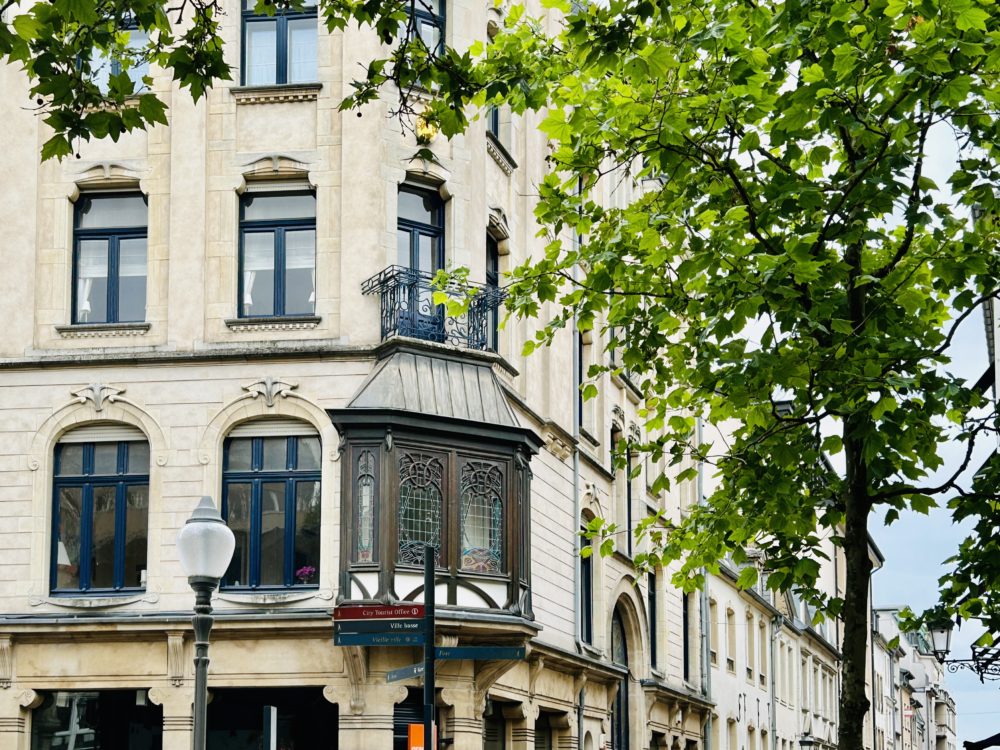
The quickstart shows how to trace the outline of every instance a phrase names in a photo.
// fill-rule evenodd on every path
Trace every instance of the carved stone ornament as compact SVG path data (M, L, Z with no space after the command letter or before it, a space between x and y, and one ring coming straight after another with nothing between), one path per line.
M248 392L251 398L263 397L265 402L268 407L273 407L278 397L287 398L298 385L281 380L271 376L267 376L256 381L243 385L242 388Z
M368 679L368 659L367 648L360 646L348 646L343 648L344 654L344 662L351 686L350 712L355 715L363 715L365 708L365 685Z
M184 635L183 631L169 631L167 634L167 668L168 676L172 685L179 686L183 684L184 680L184 669L185 665L184 652Z
M10 689L13 679L13 640L12 636L8 634L0 635L0 689Z
M640 429L637 424L633 422L629 426L629 437L631 442L636 443L641 442L641 433Z
M612 407L612 412L613 418L617 421L618 425L621 429L624 429L625 423L625 414L623 410L620 406L616 405Z
M88 401L92 402L94 407L95 411L100 412L103 410L105 403L113 403L117 400L119 396L125 392L126 388L118 388L107 384L91 383L84 387L70 392L80 404L84 404Z
M567 460L572 454L572 447L566 442L554 433L550 432L544 435L545 447L550 453L560 460Z

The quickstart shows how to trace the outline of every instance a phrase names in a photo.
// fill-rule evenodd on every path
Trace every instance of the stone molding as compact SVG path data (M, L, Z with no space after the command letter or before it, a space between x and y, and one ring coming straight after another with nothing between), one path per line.
M262 318L244 318L226 319L224 322L227 328L234 332L261 332L307 330L315 329L321 321L320 316L288 316L284 317Z
M13 654L13 637L7 633L0 636L0 689L9 689L12 684L14 675Z
M322 88L322 83L311 83L309 84L291 84L267 86L248 86L234 87L230 90L237 105L246 105L308 101L316 101Z
M55 326L56 332L64 339L102 338L114 338L144 336L151 328L151 323L102 323L100 324L82 324L60 325Z
M487 134L486 143L488 153L504 173L505 175L510 176L516 168L517 164L502 144L491 134Z

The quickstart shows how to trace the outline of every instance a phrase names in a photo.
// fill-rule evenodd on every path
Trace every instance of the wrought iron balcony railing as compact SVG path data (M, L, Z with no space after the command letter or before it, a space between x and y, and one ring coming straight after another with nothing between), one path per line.
M403 336L479 350L495 350L499 309L504 297L503 291L497 287L470 283L454 290L457 297L471 291L475 292L465 313L459 316L449 316L444 306L433 302L434 289L432 274L401 266L390 266L362 283L363 294L379 294L381 304L381 337L383 341L394 336Z

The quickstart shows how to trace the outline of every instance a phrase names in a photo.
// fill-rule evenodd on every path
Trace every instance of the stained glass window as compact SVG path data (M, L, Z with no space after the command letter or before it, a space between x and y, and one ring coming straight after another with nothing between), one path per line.
M399 544L398 563L405 565L422 565L424 560L424 544L430 544L435 550L435 563L439 565L441 561L441 536L443 464L441 460L431 455L413 452L403 454L399 462Z
M355 547L355 561L361 563L374 562L375 534L375 458L372 450L363 450L358 454L356 471L357 481L357 521Z
M497 573L503 570L503 474L494 463L469 461L463 465L461 477L461 567L464 571Z

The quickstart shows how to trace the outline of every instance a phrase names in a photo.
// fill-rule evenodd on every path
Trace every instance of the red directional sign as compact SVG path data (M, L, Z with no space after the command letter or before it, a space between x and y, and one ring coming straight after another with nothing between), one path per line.
M344 605L336 607L333 614L334 620L368 620L391 619L424 618L425 614L425 609L423 604L414 603L401 605Z

